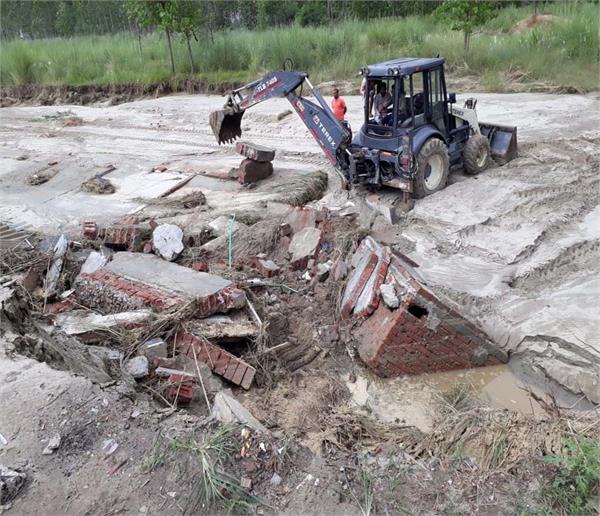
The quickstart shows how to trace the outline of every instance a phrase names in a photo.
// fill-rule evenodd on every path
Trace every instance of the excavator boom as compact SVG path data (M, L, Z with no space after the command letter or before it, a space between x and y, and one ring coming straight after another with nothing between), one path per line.
M286 97L294 109L332 163L343 167L347 161L341 158L340 153L350 142L351 134L350 129L336 119L326 102L317 89L313 88L308 79L308 74L303 72L287 71L271 72L259 79L229 93L223 109L211 113L209 120L211 128L219 144L233 141L242 135L241 122L245 110L261 102L277 97ZM296 89L307 83L308 88L317 101L313 102L296 93Z

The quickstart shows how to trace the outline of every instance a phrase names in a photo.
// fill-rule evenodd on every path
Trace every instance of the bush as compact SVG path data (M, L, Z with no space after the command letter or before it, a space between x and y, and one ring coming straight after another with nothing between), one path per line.
M600 443L584 437L574 438L570 437L563 440L564 449L562 454L545 457L546 462L557 466L558 471L553 483L544 490L548 503L553 508L559 508L561 513L571 515L582 515L593 514L597 507L600 482Z

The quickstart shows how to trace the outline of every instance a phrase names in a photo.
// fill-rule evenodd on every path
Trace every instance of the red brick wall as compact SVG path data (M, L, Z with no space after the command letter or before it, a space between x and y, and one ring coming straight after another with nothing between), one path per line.
M485 335L456 312L436 299L428 292L421 289L418 294L407 295L398 309L392 311L382 303L369 319L365 321L357 333L359 341L359 353L363 361L380 375L386 377L407 374L419 374L503 363L507 360L506 354L495 348ZM420 318L409 312L410 305L419 306L423 314ZM427 310L427 314L423 313L423 309Z

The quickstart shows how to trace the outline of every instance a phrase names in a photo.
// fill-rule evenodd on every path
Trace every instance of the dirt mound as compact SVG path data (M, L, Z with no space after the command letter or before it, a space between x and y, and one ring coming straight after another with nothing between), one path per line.
M523 32L532 29L536 27L550 24L556 21L559 18L553 15L533 14L520 21L513 27L513 31L518 32Z
M242 84L235 82L228 82L217 85L198 79L173 79L173 80L147 84L132 83L126 84L69 86L63 85L28 84L0 88L0 107L4 107L21 104L46 105L72 104L79 105L84 105L108 100L110 105L114 105L142 98L151 97L155 98L173 93L183 92L188 93L221 93L240 86ZM79 125L71 122L67 125Z

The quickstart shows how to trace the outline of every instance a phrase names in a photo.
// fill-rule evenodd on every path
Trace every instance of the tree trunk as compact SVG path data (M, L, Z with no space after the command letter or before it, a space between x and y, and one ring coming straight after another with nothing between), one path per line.
M466 31L464 33L464 59L466 63L467 56L469 51L470 37L470 33Z
M175 67L173 54L171 38L170 30L169 29L165 29L167 39L169 54L172 74L175 74Z
M192 51L190 43L190 39L189 35L186 35L186 39L188 52L190 64L191 72L192 74L195 73L195 68L194 64Z
M139 51L140 55L140 59L144 58L143 57L142 49L141 34L141 30L139 27L137 31L138 41Z

